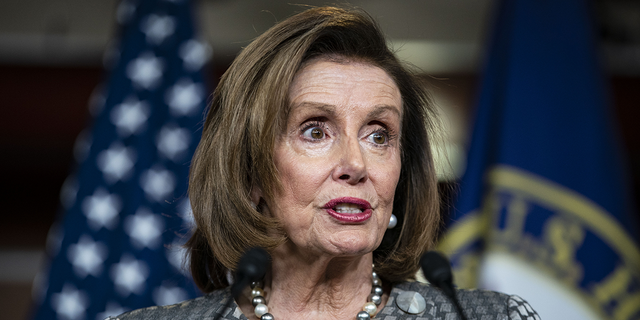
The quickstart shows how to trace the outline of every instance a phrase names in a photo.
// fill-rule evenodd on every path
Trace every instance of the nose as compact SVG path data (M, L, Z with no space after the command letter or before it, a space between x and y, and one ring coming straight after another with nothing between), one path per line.
M363 152L357 139L347 139L347 141L339 146L339 162L333 173L333 179L337 181L343 181L353 185L364 182L368 179L368 173Z

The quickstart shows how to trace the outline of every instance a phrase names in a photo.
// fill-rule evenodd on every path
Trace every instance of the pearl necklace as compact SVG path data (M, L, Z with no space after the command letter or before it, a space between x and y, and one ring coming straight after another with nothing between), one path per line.
M356 316L356 320L368 320L376 314L377 308L381 303L383 291L381 280L375 272L372 272L372 291L368 298L368 302L364 304L362 310ZM275 320L274 316L268 312L268 308L264 296L263 284L262 281L251 282L251 289L252 304L254 307L254 312L257 318L261 320Z

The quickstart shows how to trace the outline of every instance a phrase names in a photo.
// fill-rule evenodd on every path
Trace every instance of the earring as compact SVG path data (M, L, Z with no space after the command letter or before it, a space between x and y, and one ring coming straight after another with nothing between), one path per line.
M389 223L387 229L393 229L397 224L397 218L393 213L390 218Z

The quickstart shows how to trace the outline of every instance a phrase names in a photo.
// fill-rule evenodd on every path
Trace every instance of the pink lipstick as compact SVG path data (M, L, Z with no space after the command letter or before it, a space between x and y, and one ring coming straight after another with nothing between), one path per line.
M326 203L323 207L332 217L341 222L354 223L364 222L370 218L372 214L371 206L369 202L360 198L348 197L343 197L339 198L333 199Z

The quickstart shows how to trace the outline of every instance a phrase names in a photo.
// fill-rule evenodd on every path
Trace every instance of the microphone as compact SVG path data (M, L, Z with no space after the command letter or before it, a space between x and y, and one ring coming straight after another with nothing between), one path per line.
M247 250L241 257L238 263L234 279L231 289L231 293L234 298L238 296L243 289L252 282L261 280L265 275L266 271L266 267L270 259L270 255L263 249L258 247L254 247Z
M218 320L229 307L234 299L237 298L244 288L252 282L261 280L265 276L267 264L269 263L270 257L266 250L258 247L253 247L244 252L238 263L233 283L230 288L231 296L226 302L224 306L213 319Z
M433 285L441 290L445 295L454 305L462 320L467 320L467 319L462 309L456 296L456 292L453 285L453 277L450 264L447 258L443 255L435 251L429 251L422 256L420 260L420 264L426 279Z

